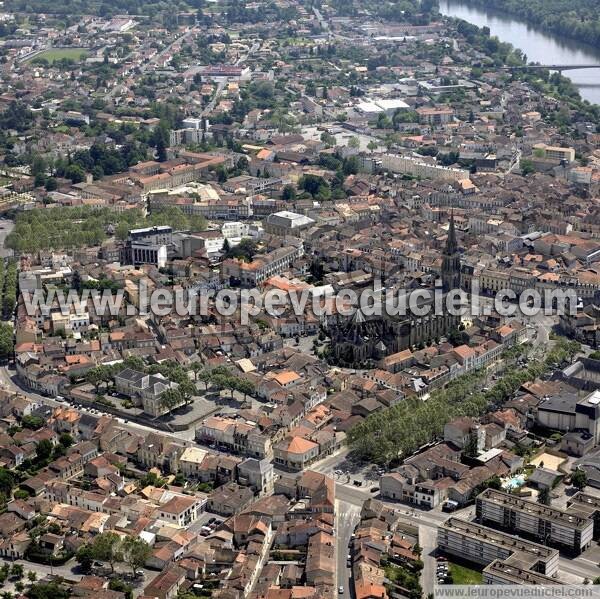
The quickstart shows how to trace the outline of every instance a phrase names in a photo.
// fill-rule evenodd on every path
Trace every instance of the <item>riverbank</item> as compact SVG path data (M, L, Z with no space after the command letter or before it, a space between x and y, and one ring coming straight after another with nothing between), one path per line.
M439 9L443 16L457 19L477 28L500 41L520 50L524 59L529 63L579 65L600 65L600 48L593 48L585 44L568 39L564 39L539 30L523 21L514 18L491 7L486 0L440 0ZM538 71L526 74L528 82L534 82L541 93L559 95L562 99L567 98L570 104L586 113L590 113L590 108L582 99L594 104L600 104L600 69L569 70L563 78L558 74ZM457 26L460 33L469 28ZM556 89L552 93L549 89L549 83ZM593 109L590 118L597 114ZM483 38L476 43L486 43Z
M464 0L465 2L518 18L546 32L592 46L600 46L600 20L597 7L593 7L591 0L530 0L525 3L521 0Z

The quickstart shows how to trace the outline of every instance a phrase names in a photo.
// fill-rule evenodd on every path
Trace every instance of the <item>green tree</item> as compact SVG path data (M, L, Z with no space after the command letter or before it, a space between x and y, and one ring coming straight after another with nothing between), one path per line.
M169 126L167 122L162 120L154 130L152 143L156 149L157 157L158 161L163 162L167 160L167 149L169 145Z
M464 454L469 457L476 457L478 453L478 442L476 434L470 434L467 443L464 448L463 451Z
M45 190L49 192L56 191L58 187L58 183L55 177L48 177L45 182Z
M538 503L548 506L551 504L551 499L550 492L548 488L545 487L541 489L540 490L538 494Z
M325 145L329 147L333 147L337 144L337 140L334 136L327 132L323 132L321 136L321 140Z
M6 360L12 357L14 353L14 340L13 342L14 334L13 329L11 325L5 322L0 322L0 359Z
M95 537L92 543L92 552L95 560L105 562L109 564L111 569L111 573L114 573L115 569L115 564L123 560L123 557L121 549L121 539L118 534L111 532L107 532L99 534Z
M50 583L39 583L31 586L27 592L28 599L69 599L69 593L64 587L56 582Z
M317 175L309 174L301 177L298 184L300 188L315 197L326 193L330 189L328 184L323 177Z
M177 390L185 403L188 404L193 401L193 397L197 392L196 386L193 382L186 378L186 379L180 382Z
M130 567L134 576L136 575L136 570L143 566L152 553L152 550L149 544L139 537L128 536L123 543L123 553L125 561Z
M352 156L344 160L343 169L343 173L345 176L354 175L359 172L359 161L357 156Z
M105 378L105 374L103 368L99 366L89 370L85 376L86 382L94 386L96 394L98 393L100 385L104 382Z
M294 186L289 184L285 186L284 186L282 194L282 200L287 202L294 201L296 198L296 191Z
M256 392L255 386L252 382L245 379L238 378L236 385L237 390L244 395L244 401L248 395L252 395Z
M43 439L36 445L36 455L37 459L41 462L45 462L51 457L53 450L53 443L48 439Z
M531 160L527 159L521 159L520 164L521 173L525 176L526 176L535 172L535 168L533 163Z
M32 430L38 430L44 426L45 422L41 417L37 416L29 415L25 415L21 420L21 425L25 428Z
M83 572L90 573L95 557L94 550L90 544L83 545L77 550L75 558L81 568Z
M69 179L74 183L80 183L85 181L86 175L85 171L82 167L77 164L71 164L66 168L65 173L65 177Z
M164 391L160 396L160 406L165 409L169 412L181 405L184 400L182 393L176 388L172 388Z
M138 356L128 356L123 362L123 366L140 372L145 372L145 366L144 362L142 358Z
M206 370L202 370L199 374L197 379L204 383L206 391L208 389L208 385L211 381L211 375L210 371Z
M194 373L194 380L197 381L199 373L203 370L203 365L202 363L198 361L194 361L190 366L190 370Z
M133 590L131 586L125 583L122 579L118 578L111 578L109 582L109 590L116 591L124 593L126 599L133 599Z
M60 435L59 439L59 443L65 448L67 448L73 445L74 441L73 437L68 433L65 432Z
M10 497L13 489L16 484L15 478L13 474L8 470L4 468L0 467L0 494L6 497Z
M140 480L140 484L141 488L149 486L158 487L163 487L166 483L165 479L161 478L154 472L149 472Z
M588 484L588 480L587 475L583 469L577 468L573 473L571 477L571 481L572 485L580 491L584 489Z
M219 391L224 390L228 388L229 379L228 375L220 373L216 373L210 377L210 381L213 387Z

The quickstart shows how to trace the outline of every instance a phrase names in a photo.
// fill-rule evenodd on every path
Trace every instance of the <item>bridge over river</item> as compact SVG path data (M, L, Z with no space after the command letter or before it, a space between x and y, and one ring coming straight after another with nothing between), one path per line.
M540 70L548 70L562 72L564 71L590 69L600 69L600 64L554 64L548 65L533 64L529 65L509 66L502 67L503 70L508 70L512 71L517 70L529 70L533 69Z

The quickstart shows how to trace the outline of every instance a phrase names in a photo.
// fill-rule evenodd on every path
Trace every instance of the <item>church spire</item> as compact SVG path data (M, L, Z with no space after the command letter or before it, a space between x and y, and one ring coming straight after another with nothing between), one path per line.
M447 241L443 257L442 270L442 279L443 289L446 293L451 290L460 288L461 280L461 263L456 234L454 215L453 210L451 213Z
M455 254L458 250L458 245L456 235L454 216L454 213L452 209L450 217L449 229L448 234L445 254L449 256Z

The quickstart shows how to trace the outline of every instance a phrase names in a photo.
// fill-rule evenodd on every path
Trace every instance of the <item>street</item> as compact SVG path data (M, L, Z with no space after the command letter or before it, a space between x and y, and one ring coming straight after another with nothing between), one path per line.
M437 545L437 527L448 519L449 515L437 510L424 510L404 504L383 501L387 506L396 510L400 520L406 523L419 526L419 541L423 549L424 568L422 574L422 584L425 595L432 591L435 580L435 559L430 555ZM596 544L582 555L575 558L568 557L561 555L559 562L559 577L565 579L569 578L568 582L581 583L584 578L592 580L598 576L599 572L600 552ZM368 491L336 482L336 497L341 504L353 505L359 510L365 500L372 496ZM475 510L473 505L452 514L452 516L469 521L473 519Z
M422 549L422 558L424 565L421 575L421 584L424 596L433 592L436 575L436 566L435 553L437 546L437 527L447 519L448 515L435 510L429 511L424 511L402 504L383 501L388 507L395 510L400 521L413 526L418 525L419 531L419 543ZM344 526L338 526L338 554L337 558L338 570L338 586L344 586L344 596L349 597L348 588L350 573L345 564L344 548L347 548L348 529L350 525L354 528L358 522L361 508L364 501L373 495L367 491L340 483L336 483L336 510L340 510L339 520ZM469 519L473 516L474 506L454 514L458 517ZM352 519L354 513L352 507L356 510L356 522Z
M225 88L226 82L222 81L218 83L216 91L212 98L203 110L200 116L203 117L211 113L215 108ZM246 55L241 56L234 62L235 66L238 66L248 59L251 55L260 49L261 43L255 42L251 47Z
M66 404L44 396L23 388L15 382L16 376L16 372L7 366L0 367L0 386L15 393L25 395L30 399L39 403L39 404L54 407L65 407ZM158 431L157 429L132 422L125 423L121 418L117 418L120 427L134 433L141 433L146 434L152 432L158 432L162 435L174 438L180 441L190 441L194 439L195 430L193 428L175 433L163 431ZM85 407L78 410L89 415L93 418L99 419L102 415L102 406L95 404L94 407L100 414L91 414Z
M41 564L19 559L12 560L5 558L0 558L0 565L5 563L10 565L19 564L23 566L24 574L23 583L27 584L27 573L31 571L35 572L37 576L37 581L49 576L58 576L70 581L79 582L83 575L75 558L72 558L63 565L57 566L53 566ZM149 581L156 576L156 571L145 568L137 568L144 573L132 583L131 578L131 570L125 563L117 563L115 566L115 577L122 577L128 584L132 584L139 590ZM14 585L16 581L8 579L2 588L3 592L8 591L15 592ZM94 569L91 573L103 577L107 577L98 569Z
M432 528L419 523L419 543L422 549L421 558L423 562L423 569L421 573L421 585L423 593L425 597L433 593L436 580L436 575L437 563L435 556L437 549L437 529Z
M72 559L62 566L53 566L40 564L18 559L12 560L4 558L0 558L0 565L5 563L10 565L19 564L23 566L25 575L22 582L27 583L27 573L31 571L35 572L37 576L37 581L47 576L60 576L68 580L79 581L83 575L79 573L74 572L78 565L76 561ZM15 592L14 583L16 581L7 580L2 588L3 592L8 591Z
M347 558L350 553L349 545L353 533L356 526L360 520L361 507L340 499L336 499L335 505L336 531L336 557L337 579L337 586L343 588L343 593L337 593L342 597L352 597L351 580L352 570Z
M352 569L347 557L351 552L349 546L353 532L360 521L360 512L365 501L374 497L379 499L377 491L379 475L376 469L371 465L349 459L350 449L345 447L314 464L311 469L331 476L335 481L336 494L335 509L335 534L336 538L335 557L337 572L336 578L338 589L343 587L343 592L338 594L342 597L353 597ZM418 527L424 567L421 576L421 583L425 597L433 592L436 578L436 565L437 529L449 516L438 510L424 511L408 505L384 501L386 505L395 511L401 522ZM594 579L598 573L598 556L590 549L585 555L572 559L560 556L560 576L567 582L581 582L582 578ZM0 385L15 392L25 394L30 398L42 404L57 407L66 404L21 388L17 382L15 369L5 366L0 369ZM556 321L554 317L539 314L532 318L521 317L521 321L535 331L532 340L535 347L546 345L550 340L550 333ZM26 569L34 569L40 577L49 574L58 574L67 578L78 579L81 575L76 572L76 563L72 559L67 565L52 568L27 562L22 562ZM151 427L118 419L121 427L131 432L144 434L157 431ZM194 427L176 433L160 432L165 435L181 441L194 441ZM214 514L205 513L191 526L191 530L197 532ZM12 229L10 221L0 220L0 243ZM474 518L474 510L472 506L453 515L467 520ZM313 338L301 338L302 349L312 349ZM95 418L101 417L102 406L94 406L101 414L95 415L84 408L80 409ZM482 298L482 304L487 305L490 299ZM222 407L223 413L230 410L226 407ZM290 340L289 345L295 345L295 341ZM214 102L220 96L218 90ZM355 485L353 481L358 481L360 486Z

